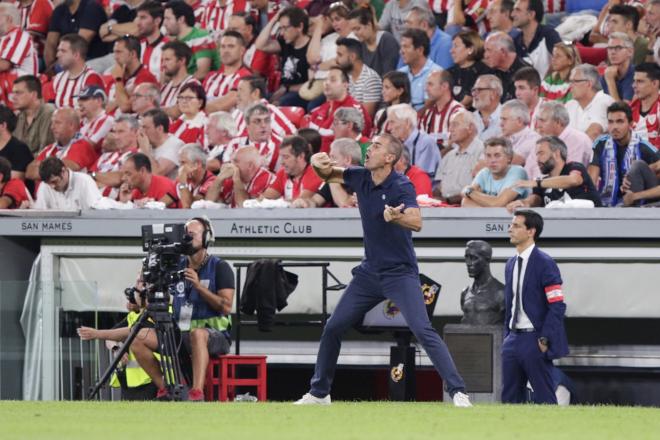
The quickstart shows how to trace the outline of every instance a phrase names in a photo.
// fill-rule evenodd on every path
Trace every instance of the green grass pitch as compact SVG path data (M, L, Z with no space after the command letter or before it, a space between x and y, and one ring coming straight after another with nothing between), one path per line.
M314 406L297 407L287 403L170 403L28 402L4 401L0 404L0 440L31 439L101 440L106 439L171 439L182 440L205 439L231 440L302 439L371 439L388 440L411 439L522 439L622 439L627 440L660 439L660 409L605 406L580 406L568 407L477 405L472 408L456 408L446 403L338 402L328 407Z

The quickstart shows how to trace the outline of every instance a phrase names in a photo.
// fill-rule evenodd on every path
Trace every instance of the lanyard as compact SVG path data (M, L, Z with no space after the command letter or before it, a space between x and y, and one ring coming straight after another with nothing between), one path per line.
M418 131L417 135L414 140L412 149L411 158L412 165L415 165L416 149L417 144L419 140L420 134L421 136L421 131Z

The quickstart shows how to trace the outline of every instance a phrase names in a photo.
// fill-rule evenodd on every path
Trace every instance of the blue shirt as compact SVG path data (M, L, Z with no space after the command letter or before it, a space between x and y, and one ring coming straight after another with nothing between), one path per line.
M621 99L626 100L632 100L634 94L633 85L634 70L635 66L630 62L629 68L625 76L621 79L616 81L617 91ZM607 83L605 80L604 76L600 76L600 82L604 93L611 95L609 91Z
M418 208L415 191L413 185L407 177L394 171L379 185L374 184L370 171L363 167L353 167L345 169L343 176L345 183L356 191L363 229L365 255L361 265L371 271L381 272L399 268L417 270L417 262L412 241L412 231L396 224L385 222L383 214L386 205L394 207L404 204L404 209L411 208Z
M426 98L428 97L425 90L426 81L430 73L443 69L437 65L429 58L418 74L414 75L410 72L410 68L407 64L397 70L407 74L410 81L411 89L411 104L416 110L420 110L423 106Z
M415 165L423 170L433 179L440 163L441 159L440 153L437 144L436 138L422 131L415 129L404 142L404 146L408 149L411 159L411 165Z
M519 180L527 180L528 176L523 167L516 165L511 165L508 172L503 178L498 180L494 179L491 171L487 168L482 168L474 179L473 184L478 184L483 193L490 196L497 196L503 191L509 187L519 194L521 198L526 198L528 195L528 188L512 188L515 183Z
M452 59L450 52L452 44L452 36L436 27L433 35L430 41L430 48L429 59L444 69L448 69L454 65L453 57ZM402 58L400 58L396 69L399 69L404 66Z

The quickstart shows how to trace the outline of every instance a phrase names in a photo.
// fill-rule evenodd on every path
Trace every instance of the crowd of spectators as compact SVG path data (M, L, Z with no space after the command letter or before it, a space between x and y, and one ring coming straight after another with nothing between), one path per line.
M599 0L603 9L584 11L575 2L546 0L432 0L346 1L188 0L16 0L0 2L0 209L64 209L242 207L247 200L281 199L278 205L299 208L357 206L351 187L323 183L309 167L311 154L326 151L339 166L359 166L365 159L373 136L387 131L406 146L394 170L409 177L424 202L431 206L516 207L587 201L574 206L655 206L660 199L660 0ZM580 15L592 24L578 33L556 24Z

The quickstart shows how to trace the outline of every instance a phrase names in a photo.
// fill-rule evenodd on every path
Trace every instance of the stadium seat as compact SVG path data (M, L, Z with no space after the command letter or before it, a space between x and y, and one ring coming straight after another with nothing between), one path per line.
M223 355L218 358L210 358L207 370L204 393L206 401L224 401L233 400L236 396L236 387L241 386L247 386L256 387L258 401L263 402L267 400L267 365L266 360L267 356L261 355ZM238 378L237 375L236 367L248 365L256 367L256 378Z
M301 128L301 124L306 112L304 108L292 106L286 107L278 107L284 114L297 128Z
M584 46L580 44L576 44L581 59L583 63L593 64L591 65L597 66L606 61L607 57L607 49L604 47L590 47Z

